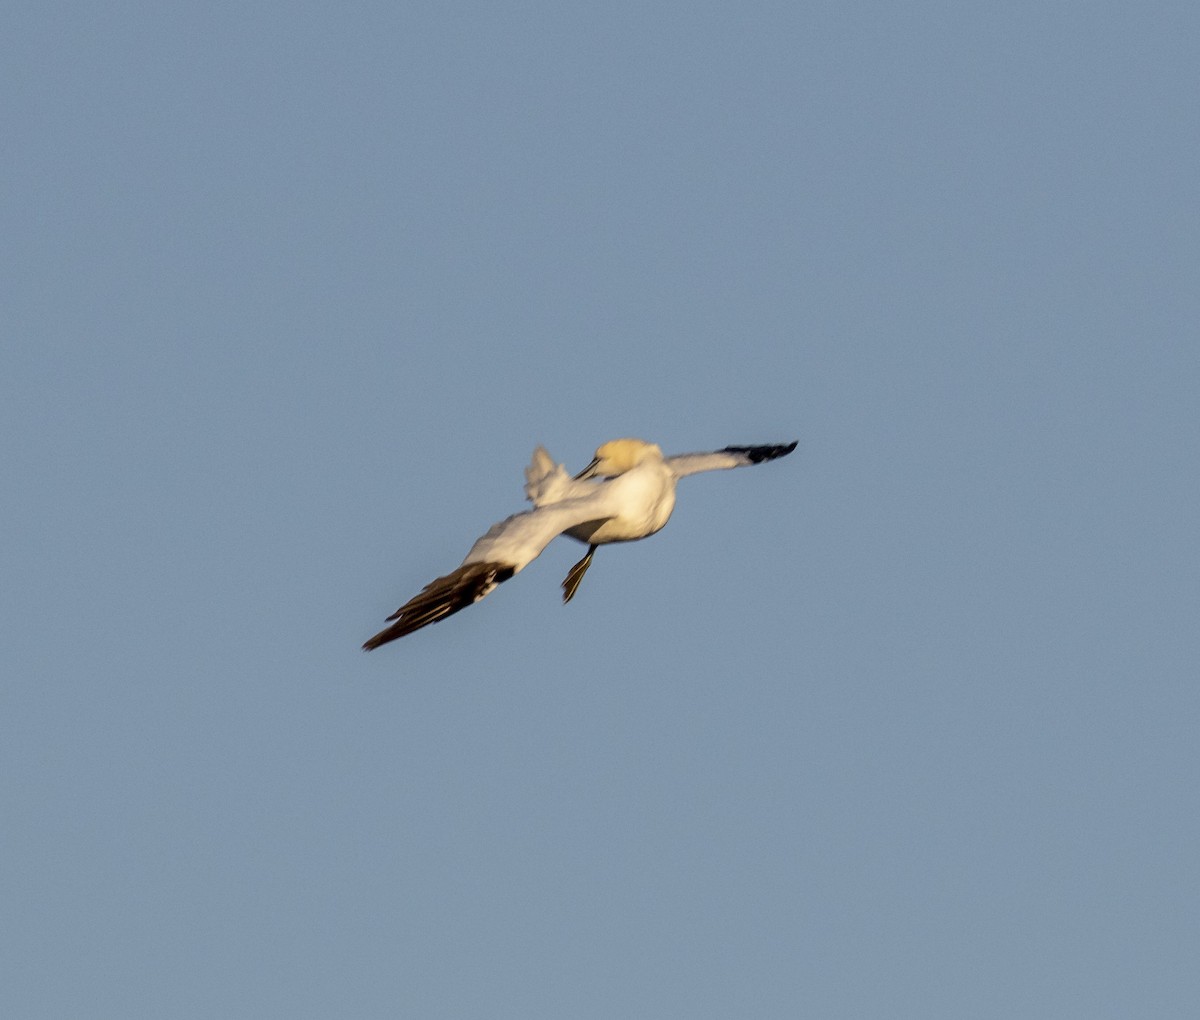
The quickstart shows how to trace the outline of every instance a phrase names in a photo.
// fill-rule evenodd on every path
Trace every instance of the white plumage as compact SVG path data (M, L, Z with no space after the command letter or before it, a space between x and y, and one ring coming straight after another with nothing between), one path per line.
M573 478L539 445L526 472L526 495L534 508L499 521L477 540L460 566L450 574L434 580L388 619L394 622L363 644L367 651L441 619L481 599L536 558L557 535L565 534L589 546L587 554L571 569L563 583L564 603L573 597L598 545L636 540L650 536L665 526L674 507L677 479L696 473L750 465L782 457L793 451L797 444L729 447L719 451L664 457L659 446L637 439L617 439L601 445L589 466Z

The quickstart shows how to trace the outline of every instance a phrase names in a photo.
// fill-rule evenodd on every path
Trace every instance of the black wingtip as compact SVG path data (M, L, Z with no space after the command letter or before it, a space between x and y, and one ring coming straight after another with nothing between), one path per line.
M362 651L370 651L440 620L482 599L498 585L511 578L516 570L510 564L494 563L472 563L461 566L450 574L435 580L388 618L393 623L363 643Z
M724 448L722 452L746 456L753 465L780 458L793 452L798 444L798 441L793 441L789 444L746 446L731 446Z

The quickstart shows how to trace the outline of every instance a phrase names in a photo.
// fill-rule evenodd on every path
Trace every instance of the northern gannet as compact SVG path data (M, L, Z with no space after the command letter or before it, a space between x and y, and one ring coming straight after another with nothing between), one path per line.
M586 555L571 568L562 584L564 604L572 599L599 545L639 540L658 532L667 522L674 508L676 484L680 478L700 472L741 467L777 459L791 453L798 443L779 445L730 446L718 451L664 457L659 445L625 437L601 444L589 466L572 478L539 444L526 471L526 496L535 508L511 516L491 527L473 546L460 566L450 574L437 578L388 618L393 623L364 643L363 649L369 651L444 618L480 600L535 559L561 533L589 545Z

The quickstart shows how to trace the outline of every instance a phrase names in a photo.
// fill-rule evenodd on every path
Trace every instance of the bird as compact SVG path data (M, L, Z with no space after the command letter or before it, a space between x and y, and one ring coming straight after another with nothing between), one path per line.
M664 528L673 511L678 479L697 473L753 465L783 458L796 448L797 442L773 445L728 446L713 452L664 456L659 445L636 438L619 438L600 445L589 465L573 477L539 444L526 471L526 496L534 508L510 516L492 526L471 548L461 565L449 574L435 579L388 618L389 625L362 644L367 652L445 618L477 602L528 565L559 535L566 535L588 546L586 554L572 566L561 585L564 605L573 599L599 545L644 539Z

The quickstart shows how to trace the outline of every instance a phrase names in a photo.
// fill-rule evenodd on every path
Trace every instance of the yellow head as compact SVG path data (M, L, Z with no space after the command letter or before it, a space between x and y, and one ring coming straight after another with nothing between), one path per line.
M596 451L593 461L575 477L579 479L597 477L614 477L630 470L648 458L655 457L662 460L662 452L658 445L634 438L621 438L604 443Z

